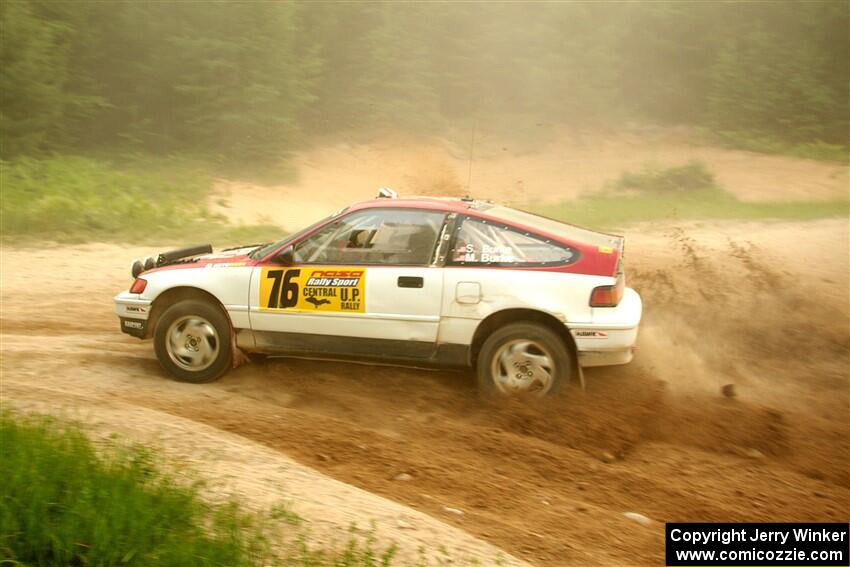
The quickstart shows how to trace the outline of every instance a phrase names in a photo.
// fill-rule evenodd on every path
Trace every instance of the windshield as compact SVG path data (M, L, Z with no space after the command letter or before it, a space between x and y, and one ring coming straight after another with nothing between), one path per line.
M251 252L249 255L250 259L258 260L263 258L275 250L285 245L289 242L293 240L323 224L331 219L336 217L343 213L347 208L339 211L328 217L322 219L301 230L287 236L280 240L263 246Z

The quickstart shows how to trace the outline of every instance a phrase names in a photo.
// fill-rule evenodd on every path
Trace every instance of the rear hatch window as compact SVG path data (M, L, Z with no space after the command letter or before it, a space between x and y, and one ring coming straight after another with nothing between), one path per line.
M487 215L506 222L521 224L569 241L600 247L608 247L622 251L623 237L616 235L599 232L565 223L546 217L502 206L494 206L486 211Z

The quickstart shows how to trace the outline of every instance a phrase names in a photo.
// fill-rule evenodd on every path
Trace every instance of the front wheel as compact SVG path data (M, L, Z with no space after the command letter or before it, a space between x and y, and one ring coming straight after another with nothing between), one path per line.
M505 326L492 333L484 342L479 354L476 367L479 390L484 396L512 396L527 395L542 397L557 395L572 377L574 362L570 351L559 336L547 327L534 323L513 323Z
M225 314L217 307L205 302L196 300L186 300L169 307L158 320L154 333L154 346L157 357L162 367L180 382L202 383L214 381L222 375L231 367L232 359L230 324Z

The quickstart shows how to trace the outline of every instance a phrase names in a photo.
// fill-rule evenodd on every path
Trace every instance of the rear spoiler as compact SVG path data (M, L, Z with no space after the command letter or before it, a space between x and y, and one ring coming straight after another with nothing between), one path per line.
M625 238L624 236L616 235L617 241L617 249L619 250L620 254L620 259L624 258L625 252Z

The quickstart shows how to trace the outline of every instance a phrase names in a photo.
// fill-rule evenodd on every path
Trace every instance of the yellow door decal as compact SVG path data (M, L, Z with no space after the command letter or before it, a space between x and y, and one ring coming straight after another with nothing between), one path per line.
M333 312L365 313L365 285L366 269L355 267L308 267L302 266L287 268L263 267L260 282L260 309L264 311Z

